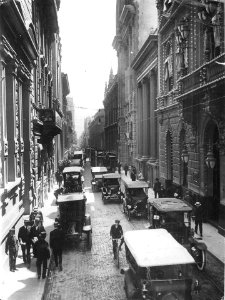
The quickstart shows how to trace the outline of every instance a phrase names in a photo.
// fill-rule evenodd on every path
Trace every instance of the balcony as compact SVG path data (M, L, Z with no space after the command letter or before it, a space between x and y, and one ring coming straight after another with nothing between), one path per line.
M62 129L62 119L58 112L52 109L40 109L39 112L40 120L43 124L42 135L45 136L50 136L52 137L56 135L61 133Z
M185 98L190 96L190 94L199 92L205 88L212 88L216 85L217 86L220 84L224 84L225 74L225 70L224 65L219 63L224 63L225 59L225 53L224 53L207 63L206 63L199 68L185 76L179 79L178 82L180 82L181 86L181 91L180 95L175 99L178 100L184 100Z

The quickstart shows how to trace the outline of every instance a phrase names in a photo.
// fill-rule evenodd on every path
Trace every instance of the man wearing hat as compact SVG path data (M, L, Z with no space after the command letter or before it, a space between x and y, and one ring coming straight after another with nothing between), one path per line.
M30 266L30 251L31 241L30 234L31 230L30 221L25 219L24 221L24 225L19 228L18 237L19 245L20 243L23 257L23 261L24 263L28 263L28 269Z
M45 241L46 236L46 232L44 231L39 234L38 242L37 240L36 245L36 254L37 260L36 262L38 279L40 279L42 272L42 277L43 279L46 278L47 264L49 257L50 259L50 254L49 245L47 241Z
M195 212L194 210L195 216L195 232L197 235L198 229L199 226L200 235L202 238L203 234L202 229L203 215L203 211L202 204L198 201L196 201L194 205L195 207Z
M30 215L30 222L34 223L35 218L38 217L39 217L42 222L43 222L43 216L42 212L38 209L38 206L35 206L34 205L33 210Z
M16 269L16 259L18 252L18 242L15 236L15 230L16 229L12 228L9 230L9 234L6 241L5 248L5 252L8 256L9 253L9 267L11 272L14 272Z
M31 240L31 242L33 249L33 254L35 258L36 256L36 243L38 239L39 235L41 232L45 232L45 230L44 226L43 226L41 221L40 218L36 217L34 221L34 224L31 228L30 236Z
M115 239L121 239L120 245L119 246L119 250L121 250L121 247L124 241L123 236L123 230L121 225L120 224L120 220L115 220L115 224L112 225L110 231L110 235L112 239L113 250L114 256L114 260L115 258L116 241Z
M55 229L50 232L50 247L52 250L52 251L54 258L56 269L59 265L59 270L62 271L62 255L64 239L64 235L63 230L62 230L58 221L55 221L54 223L54 227Z

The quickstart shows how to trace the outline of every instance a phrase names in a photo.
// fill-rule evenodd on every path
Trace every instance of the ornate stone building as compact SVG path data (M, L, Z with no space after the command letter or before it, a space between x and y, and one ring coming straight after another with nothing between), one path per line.
M224 44L224 5L216 1L211 1L190 4L186 2L157 0L157 4L159 20L158 42L159 52L158 63L159 81L159 95L157 103L157 114L160 125L159 132L159 146L160 178L167 185L180 186L184 192L188 190L195 199L202 199L205 210L205 218L217 226L219 231L224 234L225 225L224 221L225 207L225 153L224 149L225 131L225 91L224 87L225 69L221 63L225 61Z
M119 135L118 158L123 164L127 163L130 165L136 164L137 152L137 125L136 121L137 97L137 89L134 71L131 67L131 64L135 56L144 44L150 33L157 24L157 13L154 1L134 0L117 0L116 13L116 35L113 41L113 47L116 49L118 57L118 119Z
M118 79L117 75L113 76L112 71L112 69L110 75L109 81L107 86L106 84L105 94L103 103L105 112L105 125L104 129L105 135L105 151L113 153L117 156L118 154Z
M159 156L158 145L158 125L155 112L158 92L158 70L158 59L157 61L158 42L157 35L151 34L146 41L132 62L131 66L135 71L135 75L137 82L137 105L136 116L138 132L137 133L137 152L138 154L136 159L138 167L138 170L141 170L144 177L150 184L152 186L155 178L159 176L158 160Z
M104 132L105 120L105 113L104 109L99 109L97 113L95 114L93 118L90 122L88 126L89 134L89 147L94 149L97 150L101 150L105 149L105 140L104 136L105 136Z
M4 250L3 244L8 232L11 227L15 226L23 214L29 214L34 205L43 205L44 200L52 185L54 177L56 145L54 137L61 132L62 122L61 99L61 46L58 32L57 11L59 7L59 1L48 0L34 1L29 0L19 1L0 1L0 82L0 182L1 216L0 220L1 236L1 251Z

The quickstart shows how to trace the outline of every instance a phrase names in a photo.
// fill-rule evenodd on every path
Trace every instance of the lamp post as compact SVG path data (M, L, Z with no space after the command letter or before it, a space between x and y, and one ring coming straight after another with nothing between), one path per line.
M216 160L213 153L212 148L209 144L209 148L205 162L206 162L207 167L213 169L215 167L216 161Z

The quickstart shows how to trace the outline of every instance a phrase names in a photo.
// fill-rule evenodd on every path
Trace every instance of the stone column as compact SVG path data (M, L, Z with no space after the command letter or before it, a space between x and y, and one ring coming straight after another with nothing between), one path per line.
M157 87L156 72L152 70L149 77L150 79L150 107L149 105L150 113L150 155L150 161L152 161L152 162L156 160L156 149L157 145L156 136L155 115L154 109L155 109L154 105L157 91Z
M143 82L142 109L143 113L142 114L143 125L142 128L142 141L143 149L142 156L143 154L143 159L147 159L148 157L148 142L149 136L148 131L149 133L148 127L148 123L149 113L148 115L149 108L149 104L148 89L148 85L149 83L146 77L145 79L144 77Z
M138 157L141 157L142 155L142 122L142 84L140 83L138 84L137 99L137 123L138 131L137 129L138 135Z

